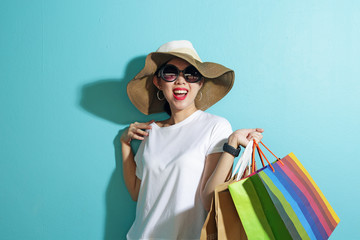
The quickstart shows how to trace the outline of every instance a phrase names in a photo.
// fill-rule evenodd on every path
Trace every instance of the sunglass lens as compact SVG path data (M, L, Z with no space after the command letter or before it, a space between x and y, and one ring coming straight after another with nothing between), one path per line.
M186 68L185 73L184 75L187 81L191 83L199 81L201 79L201 75L199 71L193 66L188 66L190 67Z
M177 78L178 74L178 70L175 66L169 65L168 65L164 67L162 71L162 76L165 81L173 81Z

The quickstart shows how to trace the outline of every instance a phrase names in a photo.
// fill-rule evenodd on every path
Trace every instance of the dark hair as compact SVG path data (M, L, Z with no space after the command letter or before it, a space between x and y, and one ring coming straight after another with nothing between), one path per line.
M165 100L164 109L165 112L170 116L171 116L171 111L169 103Z

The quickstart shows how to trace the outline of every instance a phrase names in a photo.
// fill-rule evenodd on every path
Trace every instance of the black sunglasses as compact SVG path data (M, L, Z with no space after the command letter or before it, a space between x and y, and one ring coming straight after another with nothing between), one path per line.
M182 71L184 77L186 81L190 83L194 83L199 81L202 79L202 75L200 73L195 67L191 65L187 67L183 70L180 70L175 66L171 64L166 64L159 69L158 72L157 76L162 78L163 80L168 82L172 82L176 80Z

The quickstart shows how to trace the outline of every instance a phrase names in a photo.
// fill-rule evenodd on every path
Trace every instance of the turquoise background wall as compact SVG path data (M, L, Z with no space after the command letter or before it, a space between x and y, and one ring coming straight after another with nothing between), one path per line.
M203 60L219 62L235 70L236 80L232 92L207 111L228 118L234 129L260 127L265 129L263 141L281 157L293 151L306 167L342 220L330 239L357 239L360 233L359 186L358 154L360 111L360 43L360 1L286 1L244 0L218 1L153 1L85 0L39 1L1 0L0 6L0 239L62 239L123 239L134 218L135 206L127 192L122 177L119 135L130 122L165 118L164 114L144 116L132 106L126 95L126 84L143 67L145 55L167 41L185 39L191 40Z

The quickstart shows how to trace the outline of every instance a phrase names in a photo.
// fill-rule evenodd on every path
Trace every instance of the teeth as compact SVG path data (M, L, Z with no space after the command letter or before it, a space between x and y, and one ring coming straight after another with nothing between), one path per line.
M185 94L188 92L185 90L175 90L174 93L177 94Z

